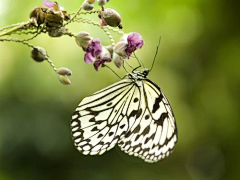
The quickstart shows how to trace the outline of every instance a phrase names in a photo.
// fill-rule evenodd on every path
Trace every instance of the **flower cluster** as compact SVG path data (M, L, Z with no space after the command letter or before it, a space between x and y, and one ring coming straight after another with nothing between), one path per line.
M107 46L102 46L100 39L93 39L88 32L81 32L75 37L78 45L86 52L84 58L85 63L89 64L93 63L94 65L96 72L101 65L103 68L105 63L113 61L115 65L119 68L123 65L124 59L129 59L132 53L143 46L144 42L142 39L142 36L138 33L132 33L124 35L120 40L114 47L110 46L106 47Z
M144 42L141 35L135 32L127 34L122 31L121 16L116 10L109 8L105 8L105 6L110 0L84 0L78 10L70 15L56 1L42 0L43 6L35 7L30 13L30 19L26 22L14 24L0 29L0 41L9 41L21 43L31 48L31 58L37 62L48 62L53 69L57 74L60 82L66 85L71 84L71 82L68 78L72 74L70 69L64 67L60 68L56 68L53 62L45 49L39 46L35 46L27 42L46 32L51 38L66 36L74 37L77 44L81 47L85 54L83 58L85 63L92 64L95 70L98 71L100 67L105 67L109 63L113 62L118 68L122 67L125 59L129 59L131 57L132 53L143 46ZM109 39L109 44L104 45L100 37L95 38L90 36L89 32L82 31L78 33L71 32L66 26L71 23L86 23L91 25L98 26L100 30L104 30ZM25 39L11 38L12 34L20 34L33 35ZM92 20L85 18L85 16L94 15L94 13L99 20L96 22ZM116 42L112 33L117 33L123 35L118 42ZM94 9L96 4L99 9Z

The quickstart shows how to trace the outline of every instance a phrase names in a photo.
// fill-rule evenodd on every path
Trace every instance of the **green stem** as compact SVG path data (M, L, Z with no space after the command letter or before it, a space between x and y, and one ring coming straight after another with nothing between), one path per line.
M80 13L82 9L82 5L79 9L71 19L66 23L63 25L65 26L72 22Z
M10 34L22 28L26 25L30 23L29 22L25 22L25 23L20 24L20 26L15 27L7 31L0 34L0 37Z

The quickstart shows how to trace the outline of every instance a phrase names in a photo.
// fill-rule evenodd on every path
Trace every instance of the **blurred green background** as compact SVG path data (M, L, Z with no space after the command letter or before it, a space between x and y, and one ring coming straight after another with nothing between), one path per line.
M198 180L239 179L240 159L239 147L240 109L239 99L240 81L240 40L239 1L229 0L162 0L156 1L142 0L122 1L112 0L106 5L116 10L121 14L124 31L129 32L136 31L142 34L145 44L142 49L137 51L137 56L144 62L147 67L151 66L160 35L162 38L159 53L153 70L148 77L158 84L164 91L172 105L176 117L179 134L179 140L174 152L164 161L152 164L148 164L137 158L127 155L116 147L108 152L101 156L85 156L78 153L73 144L70 133L70 123L71 115L82 98L91 94L119 80L116 76L105 68L96 73L92 66L84 63L82 50L77 46L73 38L65 37L53 39L44 34L36 38L32 43L45 48L57 67L68 67L73 71L72 86L62 86L48 63L35 63L30 56L30 49L24 45L6 42L0 42L0 167L0 180L50 179L123 180L194 179ZM7 0L0 0L0 27L28 20L29 12L35 7L41 5L41 1L23 0L19 1ZM83 30L90 32L93 37L100 37L105 45L109 44L107 37L99 28L89 25L76 23L69 26L72 31L76 33ZM75 12L83 1L70 1L58 0L59 4L70 12ZM122 76L125 73L121 70L114 69ZM118 40L120 36L116 34L114 39Z

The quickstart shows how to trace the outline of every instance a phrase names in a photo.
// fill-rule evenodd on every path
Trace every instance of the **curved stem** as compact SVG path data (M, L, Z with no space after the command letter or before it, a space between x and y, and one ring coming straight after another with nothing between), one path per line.
M65 26L72 22L80 13L82 9L82 5L79 9L71 19L66 23L63 25Z
M13 28L7 31L0 34L0 37L10 34L24 27L24 26L29 24L29 20L28 22L26 22L19 24L19 26Z

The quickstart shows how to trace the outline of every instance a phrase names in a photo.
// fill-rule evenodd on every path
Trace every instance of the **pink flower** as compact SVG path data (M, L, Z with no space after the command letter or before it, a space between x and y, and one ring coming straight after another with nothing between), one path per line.
M95 40L91 40L88 46L85 51L86 51L85 58L84 56L84 61L88 64L92 63L94 62L96 57L102 52L102 48L101 43L99 39L93 39Z
M94 63L94 67L97 72L98 70L99 66L104 67L104 63L109 62L111 62L111 55L109 51L104 47L103 48L99 39L93 39L95 40L91 40L89 44L86 49L85 48L86 53L84 57L84 61L88 64Z
M50 1L45 0L41 2L45 5L45 6L49 8L53 8L55 3L56 2Z
M104 67L104 63L106 62L110 62L112 61L111 59L111 55L109 51L104 47L103 46L102 51L99 56L98 56L96 61L94 63L94 67L97 72L99 67L99 66Z
M128 35L127 39L127 43L125 51L126 52L126 56L129 58L133 52L142 47L144 43L143 39L142 41L142 36L138 33L130 33L132 34Z
M121 37L120 41L114 46L113 51L114 49L113 57L113 61L118 68L119 68L123 65L124 59L129 58L132 54L132 53L143 46L144 42L142 39L142 36L138 33L130 33L129 35L125 34L125 35Z

